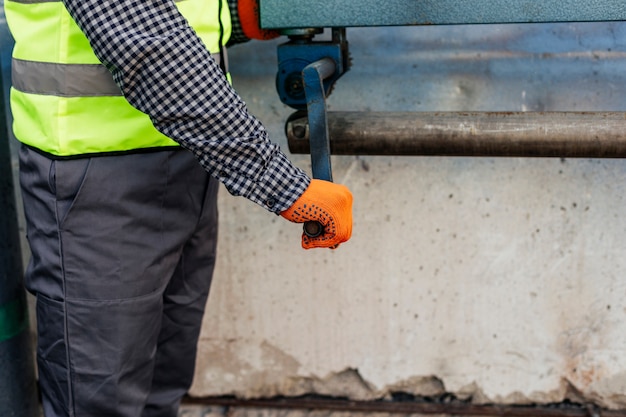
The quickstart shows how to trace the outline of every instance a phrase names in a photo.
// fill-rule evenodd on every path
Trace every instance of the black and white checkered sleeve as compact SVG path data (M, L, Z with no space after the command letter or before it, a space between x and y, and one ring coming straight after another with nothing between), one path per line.
M160 131L194 153L204 168L223 183L231 194L243 196L273 212L278 213L290 207L308 186L310 179L303 171L293 165L275 142L271 142L262 124L248 112L244 102L232 88L206 48L178 11L172 0L63 0L68 10L89 39L94 50L103 64L107 66L129 102L136 108L150 116L155 127Z

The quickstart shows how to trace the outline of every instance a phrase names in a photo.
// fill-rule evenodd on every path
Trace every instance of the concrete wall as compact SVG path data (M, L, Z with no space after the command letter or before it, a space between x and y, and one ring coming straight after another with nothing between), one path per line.
M219 259L200 344L193 396L233 394L242 397L315 393L361 399L381 398L395 391L431 396L447 392L478 402L521 403L589 400L610 408L626 407L626 303L623 296L626 288L626 221L624 217L626 164L624 160L412 157L345 157L333 157L335 180L351 188L355 196L353 240L335 250L303 251L299 245L300 226L288 223L245 200L222 193ZM626 110L626 26L622 24L557 24L537 25L348 29L353 68L337 85L329 101L330 110ZM251 43L234 47L230 53L235 85L253 112L265 123L273 138L287 149L282 126L292 111L280 103L274 88L277 42ZM293 155L293 162L309 170L308 156Z

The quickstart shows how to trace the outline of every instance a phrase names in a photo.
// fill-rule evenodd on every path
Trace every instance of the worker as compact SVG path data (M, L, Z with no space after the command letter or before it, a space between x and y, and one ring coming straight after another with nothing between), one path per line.
M27 223L27 236L32 255L25 276L26 288L35 295L38 327L37 359L43 410L46 417L174 417L193 377L197 342L215 261L217 232L217 189L220 181L232 195L243 197L292 222L319 221L325 232L318 237L301 236L303 248L334 247L350 239L352 227L352 195L345 186L312 179L289 160L229 84L225 46L244 39L272 37L258 27L257 2L250 0L105 0L5 0L5 13L15 41L13 56L11 102L16 137L20 142L20 181Z

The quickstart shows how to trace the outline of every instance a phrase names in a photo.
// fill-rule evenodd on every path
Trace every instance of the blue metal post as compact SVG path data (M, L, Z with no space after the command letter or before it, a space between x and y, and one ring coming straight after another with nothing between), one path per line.
M23 270L13 178L10 148L10 117L8 109L8 88L10 84L10 55L13 42L8 30L2 7L0 11L0 225L0 417L34 417L38 415L38 405L36 391L36 383L28 320L26 297L22 281Z

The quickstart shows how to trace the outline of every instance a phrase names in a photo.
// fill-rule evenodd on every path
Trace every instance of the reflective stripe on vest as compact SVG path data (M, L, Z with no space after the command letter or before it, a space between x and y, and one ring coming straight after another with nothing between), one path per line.
M154 128L148 116L140 112L128 104L107 69L98 61L86 38L71 18L60 1L32 0L6 0L5 5L6 15L15 40L12 69L13 73L13 86L11 90L11 102L15 135L21 142L53 155L66 157L79 155L131 151L139 149L178 146L175 142L163 135ZM226 44L231 32L229 8L224 0L185 0L177 3L178 8L211 51L215 60L220 62L220 27L222 44ZM215 16L204 23L199 16ZM218 18L221 10L221 23Z

